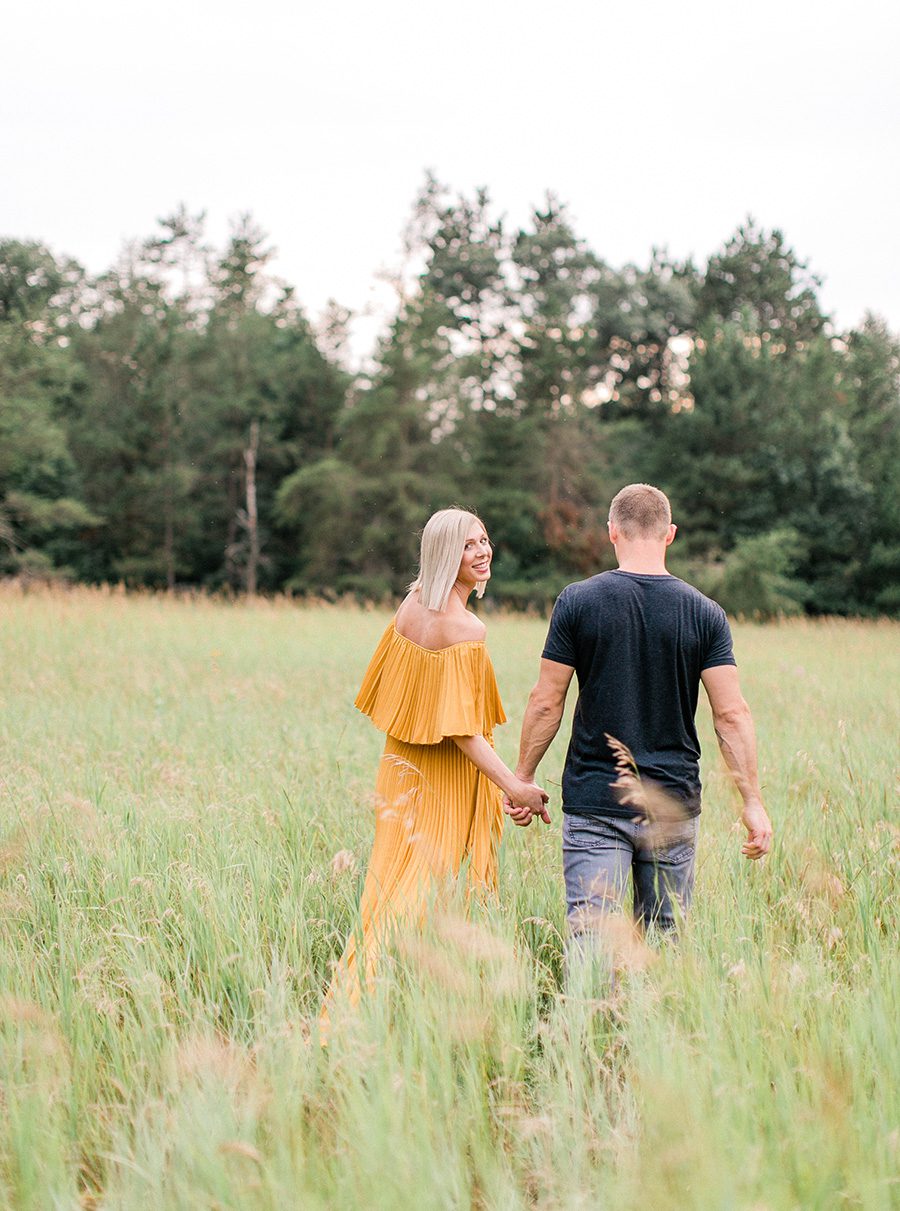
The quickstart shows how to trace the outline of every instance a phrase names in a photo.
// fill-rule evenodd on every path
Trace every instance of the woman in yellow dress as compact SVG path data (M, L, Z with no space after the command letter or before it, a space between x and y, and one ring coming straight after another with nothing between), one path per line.
M375 838L360 905L361 929L351 934L326 996L321 1025L327 1027L329 1005L337 994L356 1002L363 984L371 980L382 944L399 924L421 923L429 898L448 878L457 876L465 863L468 888L496 891L498 850L503 820L501 796L545 816L546 792L517 778L493 750L492 730L506 719L485 640L485 624L465 607L472 590L480 599L491 574L492 550L484 525L473 513L450 508L433 514L422 532L419 576L380 640L354 704L387 736L377 776Z

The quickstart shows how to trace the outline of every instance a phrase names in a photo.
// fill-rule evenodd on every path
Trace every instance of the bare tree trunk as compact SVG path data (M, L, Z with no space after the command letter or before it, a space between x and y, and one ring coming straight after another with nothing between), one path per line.
M237 588L237 554L239 550L239 544L237 538L241 512L238 508L238 498L239 486L237 469L229 472L227 479L228 520L224 554L225 562L224 566L226 582L230 588Z
M175 550L174 534L175 526L175 484L173 442L173 419L168 403L164 403L162 432L164 455L163 482L163 499L164 545L163 549L167 589L170 593L174 591L176 583Z
M246 525L249 546L247 559L245 584L247 595L254 596L257 591L257 577L259 558L259 541L256 484L256 467L259 438L259 421L253 420L250 427L249 443L244 452L244 459L246 471Z
M0 503L0 540L7 548L10 556L15 557L18 551L19 547L12 522L5 504Z

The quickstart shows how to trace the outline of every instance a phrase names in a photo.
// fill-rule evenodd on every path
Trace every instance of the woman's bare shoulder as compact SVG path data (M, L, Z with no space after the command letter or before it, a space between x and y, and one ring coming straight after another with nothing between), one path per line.
M418 603L418 594L414 591L409 593L400 605L394 617L394 623L400 631L408 620L414 624L420 621L422 615L426 613Z
M486 627L483 621L474 614L467 610L460 613L446 616L442 621L442 646L450 646L455 643L484 640L486 633Z
M483 641L486 633L485 625L477 616L467 610L439 613L427 610L418 603L416 595L411 594L400 607L395 618L395 626L401 635L424 647L434 650L440 650L462 642Z

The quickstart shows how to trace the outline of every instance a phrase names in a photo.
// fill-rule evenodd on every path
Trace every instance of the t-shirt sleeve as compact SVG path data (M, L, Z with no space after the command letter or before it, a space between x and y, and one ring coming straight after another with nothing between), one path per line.
M733 641L729 623L725 611L716 605L711 612L709 631L709 637L701 668L705 669L725 665L737 665L733 652Z
M576 649L571 601L566 589L562 591L555 603L542 656L543 658L574 667L576 666Z

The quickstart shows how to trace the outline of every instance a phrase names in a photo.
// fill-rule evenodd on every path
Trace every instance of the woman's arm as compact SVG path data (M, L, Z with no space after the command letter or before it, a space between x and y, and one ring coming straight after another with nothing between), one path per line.
M545 807L550 795L531 782L526 782L519 778L509 769L483 735L452 736L454 742L471 762L497 786L515 806L528 808L532 813L544 817L549 822Z

